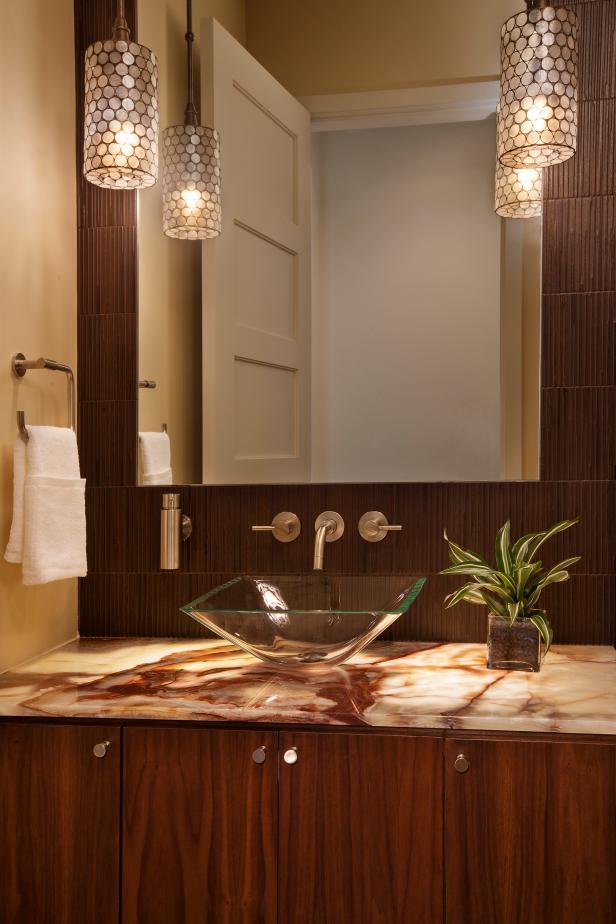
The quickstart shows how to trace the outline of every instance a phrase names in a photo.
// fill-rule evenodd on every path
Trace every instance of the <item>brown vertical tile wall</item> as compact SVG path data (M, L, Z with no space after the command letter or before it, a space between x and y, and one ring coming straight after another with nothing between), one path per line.
M78 320L78 426L82 472L90 485L134 484L136 471L137 391L137 199L135 192L102 190L87 182L82 175L83 136L82 132L84 97L83 77L85 49L94 41L111 37L116 4L105 0L75 0L75 34L77 123ZM134 0L126 0L126 13L130 23L134 18Z
M616 472L616 370L614 360L614 326L616 322L616 175L615 171L616 65L616 2L610 0L573 3L580 21L580 99L578 152L574 158L546 172L544 216L542 421L541 432L542 457L541 477L545 479L613 479Z
M444 613L441 603L452 583L437 573L447 563L442 534L444 525L461 542L489 555L496 528L510 516L514 532L525 532L580 513L581 526L558 538L551 549L555 559L577 551L584 556L573 582L553 589L546 598L560 642L613 644L615 596L614 553L616 426L613 415L616 386L614 335L616 328L614 126L616 99L616 0L584 0L576 5L581 19L581 102L579 151L576 158L548 173L544 226L544 287L542 361L542 481L533 483L389 484L218 487L185 486L178 489L195 526L179 573L161 573L158 568L158 529L161 488L135 488L137 374L136 195L104 192L82 181L79 169L79 347L80 445L87 490L89 576L80 582L80 631L85 635L202 635L207 633L178 612L178 606L234 573L302 572L311 568L314 517L323 509L337 509L346 521L345 537L325 549L328 572L428 575L428 585L410 612L390 629L390 638L481 640L485 633L485 612L471 605ZM83 52L89 42L111 32L113 0L75 0L78 94L80 102ZM268 522L279 510L292 510L300 516L303 531L297 542L281 546L267 534L252 534L251 524ZM360 515L368 509L379 509L405 529L377 544L363 543L356 530Z

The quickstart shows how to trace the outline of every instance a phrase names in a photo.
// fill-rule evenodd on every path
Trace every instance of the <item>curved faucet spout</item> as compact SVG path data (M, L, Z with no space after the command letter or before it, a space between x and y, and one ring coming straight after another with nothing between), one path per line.
M313 567L315 571L319 571L323 570L323 562L325 543L338 540L344 532L344 522L340 514L334 511L325 511L317 517L315 524L315 541Z
M324 549L327 535L336 528L336 523L332 520L328 520L317 528L315 534L315 542L313 566L314 570L323 570Z

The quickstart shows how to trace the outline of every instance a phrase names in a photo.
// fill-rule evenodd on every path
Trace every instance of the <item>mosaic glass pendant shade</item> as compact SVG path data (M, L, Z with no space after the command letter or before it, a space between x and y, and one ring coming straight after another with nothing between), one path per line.
M497 142L498 158L504 166L518 168L551 166L565 161L575 153L577 137L577 43L578 21L574 11L545 5L537 0L527 0L528 9L508 19L501 29L501 70L500 99L497 123Z
M497 162L495 188L495 210L498 215L505 218L530 218L540 216L542 209L542 168L530 167L518 169L504 166Z
M169 237L184 240L201 240L218 236L221 231L220 149L218 132L214 129L200 125L193 97L193 79L192 46L194 39L192 31L192 0L187 0L187 30L186 34L187 52L188 101L185 109L184 124L171 126L164 130L162 136L163 208L163 231Z
M177 125L166 128L162 135L163 185L163 231L172 238L194 240L216 237L221 230L220 167L219 140L217 130L197 125Z
M124 15L123 2L119 2L112 40L98 41L88 47L85 56L85 102L83 171L87 180L98 186L113 189L139 189L149 187L156 182L158 171L158 79L156 58L148 48L132 41Z

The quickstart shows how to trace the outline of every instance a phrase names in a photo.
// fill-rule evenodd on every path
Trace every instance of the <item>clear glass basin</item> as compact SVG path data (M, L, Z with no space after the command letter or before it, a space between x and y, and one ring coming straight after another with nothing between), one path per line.
M330 576L320 572L306 575L282 575L265 577L239 576L217 587L180 609L204 626L265 662L291 668L319 665L338 665L363 649L406 611L418 596L426 579L395 576Z

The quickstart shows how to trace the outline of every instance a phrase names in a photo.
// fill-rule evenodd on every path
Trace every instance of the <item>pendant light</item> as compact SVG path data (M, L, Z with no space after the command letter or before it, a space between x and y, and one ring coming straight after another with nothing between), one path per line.
M158 170L158 108L157 87L158 79L156 58L149 49L130 40L130 34L124 11L124 0L118 0L112 39L105 41L98 41L88 47L85 58L84 176L96 186L114 189L139 189L149 187L156 182Z
M556 9L543 0L526 0L527 9L505 21L501 33L501 88L497 128L498 158L503 165L516 168L552 166L568 159L575 153L577 134L577 43L578 21L574 11L561 8Z
M185 111L183 124L171 126L165 129L162 134L163 228L165 234L173 238L187 240L200 240L219 236L221 229L220 161L218 131L199 125L199 117L194 103L192 46L194 39L192 28L192 0L187 0L187 82L188 100Z
M542 208L542 169L534 167L520 168L507 167L497 162L495 189L495 210L498 215L505 218L529 218L541 216Z

